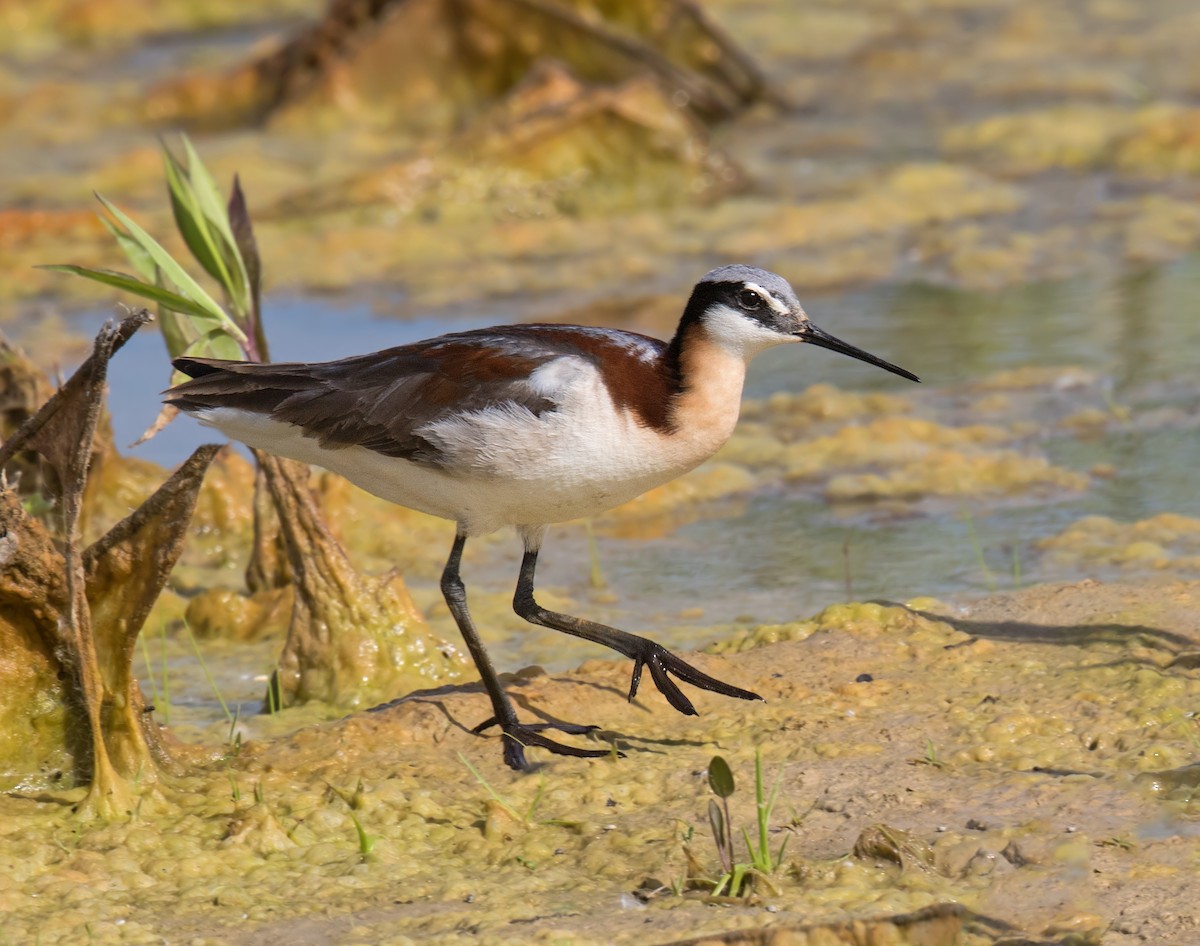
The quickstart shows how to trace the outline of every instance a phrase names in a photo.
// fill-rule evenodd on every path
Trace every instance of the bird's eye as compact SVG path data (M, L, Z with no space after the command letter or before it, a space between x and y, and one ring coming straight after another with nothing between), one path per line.
M758 293L748 289L745 289L739 292L738 299L739 304L743 309L752 310L759 308L763 301L761 297Z

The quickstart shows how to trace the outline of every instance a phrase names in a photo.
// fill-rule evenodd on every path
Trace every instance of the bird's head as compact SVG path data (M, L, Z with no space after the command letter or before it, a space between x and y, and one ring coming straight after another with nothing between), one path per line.
M874 365L913 381L919 380L916 375L835 337L816 326L808 317L788 282L776 274L750 266L735 264L717 268L706 274L696 285L684 314L683 325L701 326L712 340L748 359L761 351L779 344L806 342L835 351Z

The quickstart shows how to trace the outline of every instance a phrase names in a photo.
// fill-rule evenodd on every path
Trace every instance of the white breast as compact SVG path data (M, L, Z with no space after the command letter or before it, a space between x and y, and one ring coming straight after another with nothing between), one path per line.
M699 424L669 436L641 425L633 414L616 408L595 367L585 359L565 357L542 366L530 377L530 384L559 403L558 409L538 415L510 403L446 417L424 426L417 433L443 451L446 461L439 467L421 465L358 447L330 449L303 435L301 428L245 411L225 408L196 413L199 420L248 445L333 470L370 492L401 505L458 522L466 534L483 534L504 525L531 526L589 516L616 506L695 467L718 449L733 429L740 395L741 375L736 378L736 391L707 391L704 408L708 411L717 395L722 408Z

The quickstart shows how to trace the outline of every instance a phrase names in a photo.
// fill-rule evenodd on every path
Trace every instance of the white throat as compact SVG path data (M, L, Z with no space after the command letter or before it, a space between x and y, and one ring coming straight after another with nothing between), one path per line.
M728 306L721 304L710 308L704 313L702 324L709 338L726 351L740 357L748 362L760 352L780 344L800 342L800 338L775 331Z

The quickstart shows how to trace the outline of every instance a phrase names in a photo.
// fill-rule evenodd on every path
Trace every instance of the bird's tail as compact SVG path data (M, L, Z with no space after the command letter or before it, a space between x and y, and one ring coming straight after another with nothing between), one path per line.
M268 415L287 397L305 388L312 382L301 365L277 363L259 363L183 356L171 362L176 369L188 375L189 379L163 392L163 401L188 413L221 408L235 408Z

